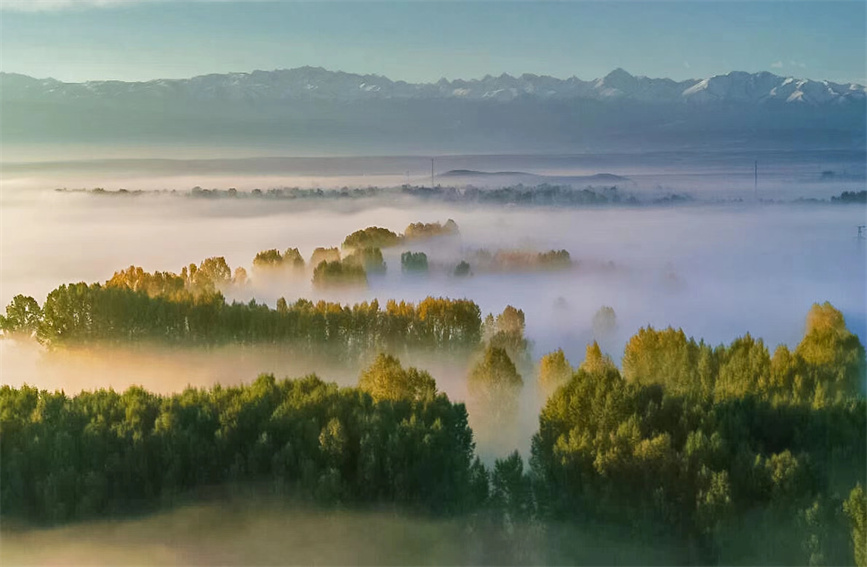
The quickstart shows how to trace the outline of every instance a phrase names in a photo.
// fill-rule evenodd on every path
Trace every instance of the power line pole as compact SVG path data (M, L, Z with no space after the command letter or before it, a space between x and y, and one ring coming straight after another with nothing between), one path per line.
M754 164L754 196L757 200L758 199L757 186L757 159Z
M434 188L434 159L432 156L431 161L431 188Z

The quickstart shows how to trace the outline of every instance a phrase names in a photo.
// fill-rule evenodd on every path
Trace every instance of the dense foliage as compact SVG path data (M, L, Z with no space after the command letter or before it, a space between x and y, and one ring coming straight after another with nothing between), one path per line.
M863 512L855 492L846 507L857 520L848 521L842 505L852 487L867 475L867 408L862 392L864 350L857 338L846 330L840 314L828 304L811 309L805 336L793 354L781 347L772 359L761 342L747 336L715 349L686 338L681 331L644 329L627 344L622 375L614 365L588 350L588 361L550 398L540 417L540 430L533 439L532 474L540 517L578 523L605 522L623 526L640 538L679 534L695 562L821 564L853 563L852 547L847 540L852 525L863 534Z
M4 516L49 523L148 509L161 502L168 503L189 490L207 485L244 482L264 482L276 495L325 503L368 504L391 503L429 513L457 513L479 505L474 483L473 442L463 404L454 404L430 382L424 396L376 398L357 388L339 388L312 376L296 380L277 380L265 374L248 386L187 390L165 398L134 387L121 394L108 389L71 396L28 388L0 387L0 420L2 463L0 470L0 507Z
M403 367L397 358L382 353L360 376L358 388L339 389L314 377L281 381L265 375L249 386L194 390L162 398L135 387L122 394L104 390L71 396L28 388L0 388L0 505L3 515L47 522L130 511L168 502L196 487L254 481L281 495L349 505L390 504L425 513L459 515L477 528L480 522L496 530L501 562L540 560L574 563L582 554L577 535L607 530L608 535L649 549L660 542L683 551L679 560L702 564L866 564L867 401L864 396L865 350L837 310L827 303L810 309L803 339L793 350L778 346L772 357L762 341L748 335L713 348L674 329L642 329L626 344L621 371L594 341L576 371L559 350L542 358L538 380L548 396L533 439L529 467L516 452L486 468L473 455L473 439L464 405L449 402L426 371ZM469 302L428 299L417 305L390 302L383 312L376 303L354 306L280 301L276 312L262 306L240 306L264 318L262 328L293 333L316 328L317 338L352 347L358 340L373 348L384 343L485 347L467 377L468 402L504 429L514 422L523 379L507 348L526 351L523 312L510 306L481 325L478 307ZM79 302L89 307L67 317L71 329L88 328L128 298L162 307L177 304L139 289L80 285L64 289L42 308L17 296L2 323L45 334L44 322L62 312L57 305ZM191 298L193 307L217 297L203 294Z

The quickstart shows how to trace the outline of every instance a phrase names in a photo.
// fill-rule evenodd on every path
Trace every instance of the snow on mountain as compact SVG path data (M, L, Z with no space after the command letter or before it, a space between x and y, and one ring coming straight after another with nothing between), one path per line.
M506 74L469 80L441 80L435 83L408 83L377 75L366 75L329 71L319 67L302 67L297 69L204 75L186 79L162 79L144 82L92 81L81 83L66 83L50 79L36 79L19 74L0 73L0 96L6 99L82 99L91 97L106 98L125 96L165 99L181 97L194 101L278 101L298 99L320 99L344 101L371 99L417 99L458 98L468 100L508 101L530 97L558 100L584 99L607 100L631 100L652 103L744 103L759 104L771 102L813 105L863 103L867 98L865 86L782 77L766 72L755 73L735 72L706 78L681 81L634 76L620 68L595 81L584 81L575 77L564 79L528 74L516 77Z

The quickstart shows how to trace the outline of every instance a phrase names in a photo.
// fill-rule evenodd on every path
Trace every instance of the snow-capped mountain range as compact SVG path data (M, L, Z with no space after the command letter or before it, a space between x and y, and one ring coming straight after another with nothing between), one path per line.
M210 75L183 79L140 82L98 81L72 83L0 73L0 138L5 149L18 144L34 147L53 145L203 146L268 148L267 152L343 153L352 155L424 153L557 152L674 148L765 147L863 148L867 143L867 93L864 86L739 72L685 81L637 77L618 69L593 82L533 75L487 77L473 80L443 80L428 84L412 84L375 75L360 75L303 66L299 69Z
M237 101L326 100L339 101L409 99L456 99L486 101L511 101L517 99L567 100L582 99L697 104L720 102L759 104L773 102L801 105L862 104L867 100L867 87L852 83L846 84L778 76L768 72L753 73L733 72L708 78L680 81L634 76L619 68L602 78L586 81L573 77L566 79L527 74L516 77L506 74L470 80L441 80L435 83L408 83L377 75L364 75L330 71L317 67L302 67L297 69L206 75L185 79L163 79L144 82L92 81L81 83L66 83L52 79L37 79L23 75L0 73L0 98L7 100L61 100L139 97L154 99L171 99L177 97L195 101Z

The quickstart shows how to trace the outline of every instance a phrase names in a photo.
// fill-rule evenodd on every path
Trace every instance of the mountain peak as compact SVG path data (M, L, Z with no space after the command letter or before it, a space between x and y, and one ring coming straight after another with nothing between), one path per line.
M604 78L606 81L610 79L613 80L628 80L636 78L620 66L612 71L607 75Z

